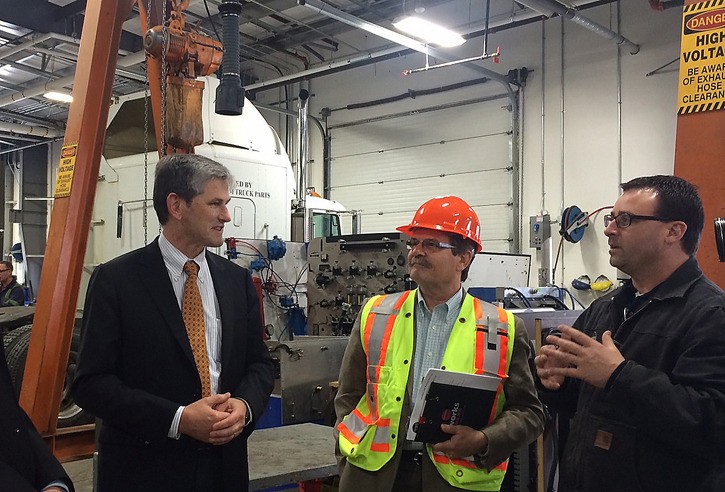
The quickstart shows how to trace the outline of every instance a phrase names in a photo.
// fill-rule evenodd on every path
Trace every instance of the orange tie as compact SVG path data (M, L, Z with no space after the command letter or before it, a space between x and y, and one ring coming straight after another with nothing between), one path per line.
M203 304L197 283L199 266L193 261L189 260L185 264L183 269L187 276L184 286L182 305L182 314L202 386L202 397L206 397L211 395L209 366L206 342Z

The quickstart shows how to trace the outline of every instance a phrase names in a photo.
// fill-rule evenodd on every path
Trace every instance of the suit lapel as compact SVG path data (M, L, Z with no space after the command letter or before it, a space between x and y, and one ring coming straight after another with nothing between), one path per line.
M169 276L168 272L159 248L157 239L145 247L143 258L143 267L140 274L141 282L148 290L148 296L156 305L158 311L164 319L168 328L191 363L196 367L188 336L178 304Z

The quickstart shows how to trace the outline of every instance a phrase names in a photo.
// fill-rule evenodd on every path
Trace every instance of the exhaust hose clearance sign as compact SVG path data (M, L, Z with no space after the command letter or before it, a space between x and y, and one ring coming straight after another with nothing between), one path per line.
M684 7L679 78L678 107L678 114L687 114L722 109L725 105L725 0L711 0L690 5Z
M54 196L56 198L69 197L72 185L78 147L78 143L73 143L62 147Z

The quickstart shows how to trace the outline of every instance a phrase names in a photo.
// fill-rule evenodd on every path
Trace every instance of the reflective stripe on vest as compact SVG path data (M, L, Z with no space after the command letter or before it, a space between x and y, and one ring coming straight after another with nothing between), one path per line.
M340 433L340 447L344 455L346 447L353 451L352 445L359 445L371 426L375 428L369 446L369 451L377 453L391 453L390 443L393 438L391 430L391 418L380 418L378 389L381 379L381 370L385 365L392 333L400 310L408 299L412 291L406 291L398 294L373 297L363 309L361 320L361 339L368 363L366 393L357 406L337 427ZM360 462L365 458L356 459L348 455L348 460L359 466L364 467ZM395 426L396 430L399 423L398 417ZM412 304L408 314L412 314ZM412 347L408 358L412 357ZM381 467L388 459L380 463ZM343 442L343 436L347 443Z
M408 379L413 340L413 312L416 297L414 290L412 296L410 292L372 298L363 308L361 316L361 342L368 357L367 394L362 397L355 410L345 417L339 425L339 448L349 463L369 471L379 470L394 454L401 417L404 393ZM443 365L448 370L471 373L493 372L506 379L513 347L514 320L512 315L491 305L483 303L469 295L465 295L459 316L452 330L443 359ZM508 462L503 463L490 472L484 469L471 458L450 460L443 455L433 455L431 448L427 446L428 453L442 477L454 486L472 490L499 490ZM500 386L490 422L502 411L505 398ZM379 399L377 383L385 390L383 400Z
M473 356L473 371L470 371L470 363L461 356L463 346L466 342L465 335L449 341L442 365L448 370L480 374L489 373L502 377L488 421L489 425L500 414L504 407L505 397L503 390L503 382L508 376L508 370L513 350L513 341L515 334L515 322L512 314L498 307L467 296L462 307L459 323L466 324L464 316L467 303L473 303L469 308L475 316L475 350ZM499 491L508 465L508 459L489 472L473 456L462 458L448 458L445 454L433 452L431 447L427 446L428 453L442 477L453 486L470 490Z

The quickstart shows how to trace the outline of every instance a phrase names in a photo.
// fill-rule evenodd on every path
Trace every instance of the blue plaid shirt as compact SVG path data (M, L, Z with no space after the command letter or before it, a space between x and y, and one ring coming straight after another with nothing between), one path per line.
M428 369L433 367L440 368L447 343L462 305L463 297L463 289L461 288L446 302L435 307L431 313L420 292L416 300L417 304L415 311L415 339L413 387L413 402L415 402L423 379Z

